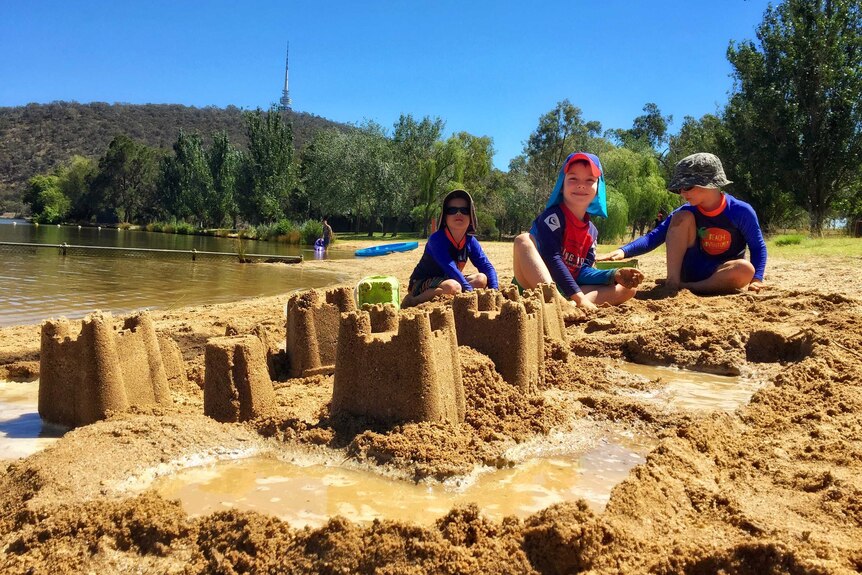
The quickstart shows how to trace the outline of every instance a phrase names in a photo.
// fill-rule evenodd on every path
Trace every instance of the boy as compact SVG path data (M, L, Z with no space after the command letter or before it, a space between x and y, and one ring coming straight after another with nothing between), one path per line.
M449 193L443 200L443 208L438 229L428 238L423 255L410 277L408 294L402 303L402 308L413 306L430 300L439 295L454 295L462 292L485 287L498 288L498 281L495 269L484 253L475 235L477 227L477 222L471 196L465 190L457 189ZM462 272L468 260L477 268L478 273L463 276Z
M633 297L644 276L635 268L623 268L615 270L598 270L593 267L597 230L588 215L607 217L605 185L602 168L598 157L592 154L578 152L570 155L560 170L556 184L544 212L537 217L529 233L519 235L515 241L513 259L515 282L524 288L535 288L537 284L554 282L561 294L580 307L594 309L601 304L619 304Z
M667 242L667 273L666 286L672 293L684 287L694 292L707 294L728 293L748 286L749 290L757 292L762 289L767 256L766 247L756 214L750 205L721 191L721 187L731 183L726 177L720 159L711 153L697 153L684 158L677 163L669 189L682 195L687 203L673 212L657 227L649 233L612 252L598 257L597 260L618 260L639 255L653 250L663 242ZM746 244L751 253L751 262L745 259Z

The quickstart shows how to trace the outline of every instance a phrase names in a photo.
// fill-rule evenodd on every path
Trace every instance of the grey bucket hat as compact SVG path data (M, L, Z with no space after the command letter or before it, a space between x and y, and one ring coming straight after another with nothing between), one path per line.
M732 183L726 176L720 159L712 153L695 153L684 158L676 164L671 182L667 189L677 193L682 189L697 186L712 188L719 188Z

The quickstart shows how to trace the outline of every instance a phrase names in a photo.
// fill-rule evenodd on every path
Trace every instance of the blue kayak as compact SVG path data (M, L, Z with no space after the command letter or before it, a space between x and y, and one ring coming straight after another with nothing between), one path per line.
M418 248L418 242L414 241L412 242L403 242L383 244L366 248L359 249L355 251L355 255L361 257L379 256L395 252L400 252L409 251Z

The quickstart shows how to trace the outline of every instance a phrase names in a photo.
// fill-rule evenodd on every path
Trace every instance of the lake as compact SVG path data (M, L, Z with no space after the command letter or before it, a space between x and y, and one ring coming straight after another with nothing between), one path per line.
M247 298L275 295L298 289L325 287L341 281L339 274L315 269L305 264L241 264L231 258L198 258L195 262L187 255L112 252L71 252L63 257L58 249L0 246L0 326L31 324L53 317L79 318L97 309L111 312L117 315L144 308L166 308L227 302ZM0 242L102 246L236 253L236 239L156 233L141 231L65 226L32 225L21 220L0 219ZM316 258L313 248L270 242L246 241L246 253L277 255L302 255L307 261ZM324 257L328 259L353 258L353 251L331 248Z

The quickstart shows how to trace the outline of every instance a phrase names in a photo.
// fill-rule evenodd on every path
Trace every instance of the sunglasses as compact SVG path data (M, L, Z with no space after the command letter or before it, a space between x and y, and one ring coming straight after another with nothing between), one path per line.
M453 206L447 206L444 210L445 215L454 215L460 212L461 214L466 215L470 215L470 207L468 206L459 207Z
M680 191L681 192L689 192L695 188L697 186L688 186L690 187L681 188Z

